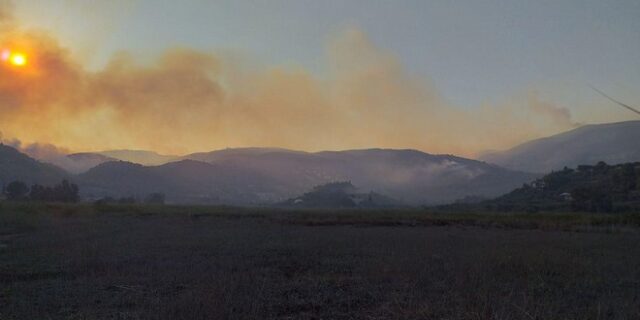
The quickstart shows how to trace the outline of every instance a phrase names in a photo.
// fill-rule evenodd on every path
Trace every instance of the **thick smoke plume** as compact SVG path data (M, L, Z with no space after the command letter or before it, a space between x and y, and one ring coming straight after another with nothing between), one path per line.
M331 42L328 52L330 71L326 78L319 78L302 69L278 67L262 68L239 66L217 55L181 48L170 49L151 60L140 62L124 53L113 57L108 65L100 71L89 71L51 35L35 30L24 30L12 19L7 5L0 5L0 46L17 48L29 55L29 64L23 69L0 65L0 128L7 138L18 138L29 143L54 144L73 151L91 151L115 148L150 149L164 153L175 154L230 147L255 146L275 146L306 150L360 148L372 147L415 148L430 152L472 155L481 150L505 148L521 141L574 126L568 111L539 100L535 94L502 105L483 106L470 110L458 108L447 103L428 82L408 76L393 55L378 49L358 30L348 30Z

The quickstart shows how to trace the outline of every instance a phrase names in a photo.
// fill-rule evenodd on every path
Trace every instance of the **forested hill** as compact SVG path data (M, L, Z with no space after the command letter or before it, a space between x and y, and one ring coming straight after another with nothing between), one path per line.
M594 166L582 165L574 169L566 168L560 171L553 172L535 181L496 199L484 202L483 205L492 209L516 211L564 210L601 212L627 211L640 209L640 162L628 163L616 165L607 165L603 161Z

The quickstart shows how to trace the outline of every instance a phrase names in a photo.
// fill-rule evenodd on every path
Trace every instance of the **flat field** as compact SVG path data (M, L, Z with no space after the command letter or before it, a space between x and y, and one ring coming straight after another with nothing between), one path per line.
M298 210L209 207L52 205L1 203L0 208L0 319L538 319L640 319L640 215L542 214L441 214L420 210L353 211L337 210Z

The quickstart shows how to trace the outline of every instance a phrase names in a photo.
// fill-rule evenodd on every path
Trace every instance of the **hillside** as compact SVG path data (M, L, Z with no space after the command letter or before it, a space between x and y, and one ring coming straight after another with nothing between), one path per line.
M117 159L105 156L101 154L95 153L74 153L66 156L66 162L59 161L62 168L72 173L77 174L85 172L92 168L97 166L103 163L113 161L117 161Z
M82 174L77 177L84 196L88 198L135 196L139 198L151 193L158 192L166 194L169 201L183 203L197 203L232 204L241 205L270 203L275 200L262 197L264 190L278 189L274 182L265 182L259 174L245 171L240 171L194 160L183 160L158 166L145 166L128 162L120 161L104 163Z
M174 161L178 161L182 158L175 156L162 155L152 151L138 150L109 150L100 152L85 152L69 154L64 161L57 161L57 164L66 170L72 173L77 174L85 173L90 169L107 162L116 161L122 161L139 164L147 166L156 166L165 164Z
M288 197L300 194L301 190L309 190L315 186L338 181L350 181L363 190L373 191L388 195L408 204L445 203L468 195L493 196L501 194L533 179L535 175L507 170L478 161L447 155L434 155L414 150L374 149L317 152L311 153L281 149L252 149L229 149L198 155L198 159L212 163L261 173L280 183L288 192Z
M131 162L149 166L160 165L165 164L169 162L179 160L180 157L169 155L163 155L152 151L140 150L109 150L96 153L110 158L111 158L123 161Z
M574 167L584 164L595 164L601 161L612 164L640 161L640 121L630 121L624 122L592 125L588 125L563 133L549 137L530 141L506 151L489 153L480 157L481 160L499 165L509 169L544 173L559 170L565 167Z
M438 204L469 196L494 197L533 179L535 175L507 170L494 165L448 155L433 155L413 150L370 149L365 150L333 151L311 153L281 149L250 148L246 149L231 149L191 155L177 161L155 166L150 166L124 161L115 161L101 154L87 153L68 155L69 161L74 161L74 168L84 167L85 172L72 176L80 187L82 196L89 200L108 196L113 197L135 196L141 198L151 193L160 192L166 194L168 201L176 203L203 203L249 205L274 204L299 195L315 186L338 181L351 181L360 188L359 192L384 195L409 205ZM39 162L9 147L4 146L0 155L0 179L9 180L21 179L28 183L56 183L70 175L55 166ZM85 170L95 162L95 167Z
M44 184L49 184L58 183L64 179L68 179L69 175L63 170L51 164L40 162L18 151L15 148L0 144L0 186L15 180L19 180L29 184L39 183Z
M574 169L566 168L560 171L554 172L494 200L484 202L486 206L501 210L531 211L544 210L566 210L603 212L636 210L640 209L640 162L622 164L610 166L602 162L594 166L581 165Z
M138 166L131 163L105 163L79 176L79 180L93 196L106 195L142 195L153 192L165 192L169 200L183 202L242 204L269 204L284 201L316 186L337 181L351 181L364 192L375 192L387 195L407 204L446 203L469 195L486 196L497 196L533 179L534 175L506 170L496 166L477 161L446 155L432 155L413 150L389 150L377 149L311 153L281 149L229 149L186 156L184 160L151 167Z

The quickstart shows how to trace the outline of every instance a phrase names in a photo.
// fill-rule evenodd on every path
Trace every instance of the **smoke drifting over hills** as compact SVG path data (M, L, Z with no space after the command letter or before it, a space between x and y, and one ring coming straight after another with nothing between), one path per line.
M10 6L0 1L0 46L19 49L29 56L29 64L21 69L0 65L0 125L6 138L18 138L28 143L36 142L55 145L75 151L86 151L119 148L149 149L165 153L177 154L228 147L259 146L274 146L307 150L359 148L368 147L413 148L431 152L472 155L481 150L506 148L524 140L575 127L568 110L542 101L534 93L501 105L487 105L472 109L459 108L446 102L429 82L409 76L392 54L375 47L361 31L351 29L334 38L328 47L329 72L327 76L320 78L303 69L279 67L259 68L237 65L219 55L182 48L171 48L149 61L137 61L125 53L113 57L105 68L96 72L83 67L70 51L60 45L54 36L38 30L25 30L11 15Z

